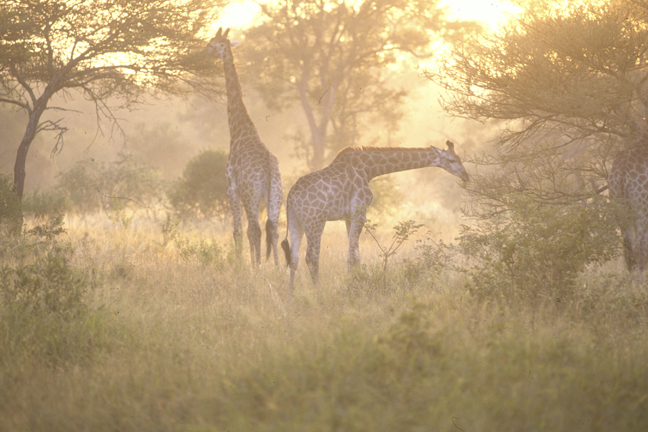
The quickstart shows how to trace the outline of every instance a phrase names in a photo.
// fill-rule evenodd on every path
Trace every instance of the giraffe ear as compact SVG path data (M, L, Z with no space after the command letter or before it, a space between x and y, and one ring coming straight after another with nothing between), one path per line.
M454 151L454 143L448 140L447 139L446 144L447 146L449 151L452 153L456 153Z
M230 44L232 48L238 45L239 43L239 41L234 41L230 43Z

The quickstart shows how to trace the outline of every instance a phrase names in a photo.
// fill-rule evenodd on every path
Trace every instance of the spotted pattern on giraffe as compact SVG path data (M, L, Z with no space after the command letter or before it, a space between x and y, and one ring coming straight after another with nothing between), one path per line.
M628 208L633 217L631 222L627 222L622 225L622 232L624 239L624 254L627 267L629 271L643 273L648 261L648 145L644 142L640 142L621 152L614 159L608 179L610 197Z
M223 63L227 96L228 123L230 135L230 151L226 167L227 193L233 220L233 233L235 244L239 245L242 238L242 206L245 211L248 223L247 233L253 266L260 264L261 236L262 231L259 222L259 214L261 198L266 204L268 219L266 225L266 255L268 259L272 250L275 264L279 265L278 254L278 220L283 199L283 188L277 159L268 149L262 141L250 117L243 100L243 95L231 48L238 42L230 42L228 38L229 28L223 33L220 27L217 33L205 49L208 54L220 59Z
M448 150L444 150L431 146L427 148L363 147L350 147L342 150L328 167L301 177L289 191L286 204L287 226L287 235L282 244L290 270L289 293L293 292L295 275L298 264L300 244L304 233L307 241L306 262L313 281L317 285L319 277L319 260L322 234L327 221L345 220L349 244L347 265L351 268L360 263L359 238L366 220L366 211L374 196L368 183L375 177L395 172L428 167L440 167L465 181L469 179L468 173L454 150L454 143L447 141Z

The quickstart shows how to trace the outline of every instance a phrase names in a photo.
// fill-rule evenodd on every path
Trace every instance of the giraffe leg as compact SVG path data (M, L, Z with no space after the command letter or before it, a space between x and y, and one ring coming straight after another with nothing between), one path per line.
M247 233L250 249L251 259L252 265L260 265L260 255L262 231L259 222L259 218L258 211L260 202L260 198L256 199L244 200L244 207L248 222Z
M255 216L248 213L248 222L247 235L250 247L250 250L252 265L260 265L260 252L262 232L258 220L258 215Z
M638 223L637 230L637 238L636 238L634 255L636 267L637 272L642 275L645 269L648 258L648 231L646 227L644 227L642 223Z
M307 249L305 261L310 271L311 277L314 284L318 286L319 280L319 263L321 244L321 239L326 221L322 221L314 226L308 228L314 228L306 233L307 241Z
M292 296L293 291L294 287L294 283L295 275L297 270L299 259L299 252L301 241L303 237L303 231L300 226L296 226L290 228L290 241L292 244L290 247L290 261L289 265L290 269L289 295Z
M271 179L270 184L269 197L267 201L268 217L268 221L266 225L267 247L267 255L269 258L270 248L272 248L275 264L275 265L279 267L278 244L279 235L278 232L278 221L283 199L283 190L279 170Z
M349 271L360 264L359 239L361 233L364 226L365 217L358 217L350 221L346 221L349 246L347 265Z
M233 227L233 235L235 246L236 255L239 257L242 249L242 209L241 202L235 182L234 178L230 176L228 170L227 183L227 195L232 215Z
M634 231L628 228L622 229L623 241L623 254L626 265L629 272L633 272L635 269L634 246Z

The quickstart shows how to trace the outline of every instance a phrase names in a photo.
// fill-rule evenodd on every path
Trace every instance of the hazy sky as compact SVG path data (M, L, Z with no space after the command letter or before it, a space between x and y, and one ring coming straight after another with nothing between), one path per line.
M456 19L467 20L474 20L479 21L493 27L497 26L498 22L510 14L521 10L509 1L487 0L441 0L441 6L448 6L450 12ZM240 0L232 3L227 7L225 12L222 17L215 25L215 27L243 27L251 21L259 9L256 3L250 0Z

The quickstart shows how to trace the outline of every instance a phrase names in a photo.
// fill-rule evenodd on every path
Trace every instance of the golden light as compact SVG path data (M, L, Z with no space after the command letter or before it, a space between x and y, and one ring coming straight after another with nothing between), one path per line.
M439 6L447 6L451 18L462 20L473 20L481 22L491 29L496 29L499 24L508 18L520 13L523 9L507 0L442 0ZM225 9L224 13L214 26L215 28L224 27L244 28L250 26L254 18L259 11L259 7L254 1L248 0L239 0L229 4Z
M447 7L451 17L460 20L471 20L478 21L493 30L497 29L500 24L511 17L521 13L523 9L507 0L442 0L439 5Z

